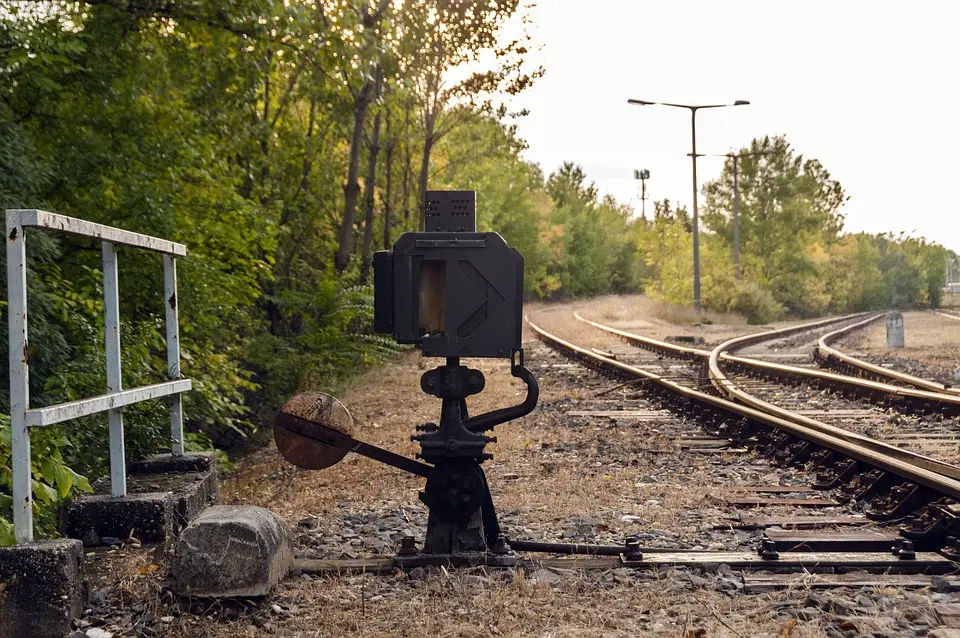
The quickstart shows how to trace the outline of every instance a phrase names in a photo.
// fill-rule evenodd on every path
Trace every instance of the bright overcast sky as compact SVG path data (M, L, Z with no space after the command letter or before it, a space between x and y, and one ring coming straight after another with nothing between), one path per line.
M928 237L960 253L960 213L954 199L960 136L956 36L960 4L949 2L788 1L782 2L643 0L541 0L531 13L533 38L543 49L536 54L548 74L514 103L532 111L518 126L529 145L526 157L550 173L566 159L580 163L599 188L640 211L639 184L632 179L632 168L649 168L648 197L691 204L690 111L656 106L629 106L627 98L686 103L752 101L750 106L702 111L697 116L698 153L724 153L748 144L753 137L781 134L803 155L819 159L851 197L844 209L847 231L902 232ZM701 158L697 169L701 183L720 174L722 158Z

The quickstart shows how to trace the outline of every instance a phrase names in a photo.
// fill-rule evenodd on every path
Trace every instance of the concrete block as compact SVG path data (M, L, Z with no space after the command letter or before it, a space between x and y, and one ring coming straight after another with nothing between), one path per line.
M124 539L132 535L145 542L167 542L175 536L174 515L175 505L172 491L154 493L132 494L119 498L108 495L94 495L81 497L67 506L67 536L74 538L84 538L92 528L98 537L113 537Z
M219 501L219 485L216 470L216 455L212 453L188 453L179 457L168 454L156 455L128 466L127 496L120 498L110 497L109 476L94 482L94 495L81 497L69 505L67 510L65 534L73 538L98 538L109 537L126 538L131 532L142 541L151 542L172 543L179 531L204 508Z
M80 616L87 597L82 575L82 568L84 556L82 544L78 540L61 539L48 541L39 541L0 548L0 637L60 638L70 630L71 620Z
M169 454L156 454L128 465L128 472L132 474L153 474L171 472L203 472L215 470L216 464L216 454L212 452L187 452L180 456Z
M219 503L220 497L218 477L216 471L216 454L212 452L188 452L179 457L169 454L155 455L129 466L130 480L135 486L131 491L139 491L161 483L154 482L175 474L180 477L176 485L167 485L173 490L174 502L174 534L178 533L201 511L209 505Z
M905 348L905 342L904 319L902 313L891 311L886 314L886 325L887 349Z
M176 543L171 568L175 589L179 594L203 597L251 597L267 595L288 572L292 563L293 552L286 524L276 515L263 507L216 505L205 510L184 529Z

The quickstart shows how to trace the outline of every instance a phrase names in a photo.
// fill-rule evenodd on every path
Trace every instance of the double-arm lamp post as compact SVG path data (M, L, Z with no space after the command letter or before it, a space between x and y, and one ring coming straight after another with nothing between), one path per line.
M694 297L695 307L698 313L701 309L701 291L699 253L698 193L697 178L696 125L696 115L698 110L705 109L748 105L750 101L738 100L731 104L690 105L647 101L635 99L629 99L627 103L640 106L657 105L689 109L691 113L692 153L693 215L693 235Z
M732 159L734 200L733 207L733 256L735 272L735 280L739 281L741 276L740 261L739 257L740 247L739 208L740 201L739 192L739 160L746 157L751 157L769 155L771 151L757 151L755 152L749 152L718 154L711 154L712 157L723 157Z

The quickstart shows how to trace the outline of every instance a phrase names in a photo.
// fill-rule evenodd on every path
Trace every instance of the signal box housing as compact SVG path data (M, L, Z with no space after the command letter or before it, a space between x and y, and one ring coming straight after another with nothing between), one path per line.
M455 357L512 358L521 348L523 277L523 257L496 232L476 233L476 196L474 191L429 191L426 205L426 232L407 233L399 238L391 251L377 251L374 256L375 332L391 334L398 343L420 345L424 356Z

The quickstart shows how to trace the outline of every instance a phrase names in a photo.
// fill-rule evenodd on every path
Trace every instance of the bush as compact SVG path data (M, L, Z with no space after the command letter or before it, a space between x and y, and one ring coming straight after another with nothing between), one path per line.
M769 323L778 319L783 315L784 307L776 301L772 293L751 282L738 284L733 309L747 318L748 323L753 325Z

